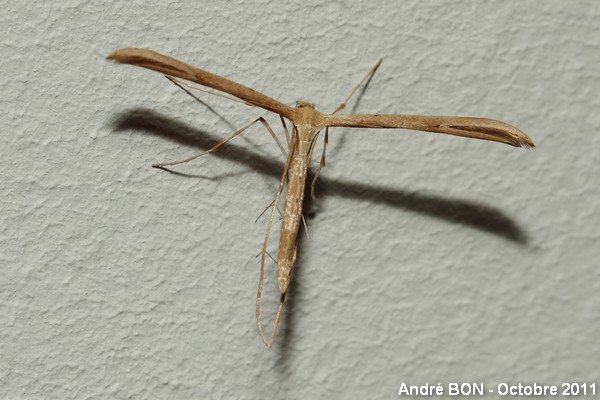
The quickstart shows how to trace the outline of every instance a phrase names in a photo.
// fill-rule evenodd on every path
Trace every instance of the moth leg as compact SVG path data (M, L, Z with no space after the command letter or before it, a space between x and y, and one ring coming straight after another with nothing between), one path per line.
M248 106L254 106L253 104L239 99L235 97L211 90L205 89L188 84L168 75L163 76L170 81L186 93L197 101L204 105L208 107L208 105L188 90L188 89L197 90L209 94L217 96L241 103ZM208 108L214 112L210 107Z
M303 224L307 237L308 240L310 240L309 232L307 226L304 215L302 212L301 216Z
M216 151L222 146L237 136L241 134L247 129L256 123L261 122L265 127L271 135L284 155L284 156L288 157L283 146L267 122L263 117L260 117L250 123L242 128L236 131L224 140L218 143L214 146L208 150L194 155L185 159L177 161L170 162L156 163L151 166L157 168L163 168L167 166L171 166L180 164L188 162L205 155Z
M347 103L353 96L361 86L367 87L370 81L382 62L381 58L369 71L357 85L353 89L347 97L336 109L332 114L334 114L342 110L346 107ZM320 172L326 163L326 150L328 143L328 129L326 129L323 150L319 166L312 181L311 186L311 198L316 201L315 190L316 182Z
M262 121L266 129L268 129L271 135L274 139L278 145L284 156L287 160L288 155L283 148L281 143L272 129L266 120ZM289 132L283 117L280 117L284 130L287 144L289 149L290 139ZM274 205L275 199L270 203L269 203L259 215L255 221L256 223L268 209ZM276 206L279 213L282 218L283 214L278 206Z
M320 172L325 165L326 163L326 150L328 143L328 128L326 128L324 139L324 141L323 150L318 169L317 170L311 184L311 198L316 201L315 190L316 182Z
M280 116L281 121L283 126L287 144L289 149L291 141L289 131L285 122L285 120L283 116Z
M175 78L167 75L163 75L167 79L181 90L215 115L223 122L232 130L235 130L235 126L234 126L216 110L206 102L199 97L190 91L192 90L196 90L221 97L238 102L246 105L253 106L253 105L237 98L226 95L220 92L213 91L190 85L181 80Z
M267 251L265 252L268 257L273 261L276 263L276 259ZM262 252L262 249L261 251L254 257L257 257L261 256Z
M268 209L272 207L275 201L274 199L271 203L269 203L259 215L256 219L255 222L255 223L259 221L259 220L264 214ZM277 205L277 211L278 211L280 216L283 217L283 214Z
M192 93L189 89L197 90L214 95L245 104L246 105L253 106L253 104L247 102L234 97L210 90L204 89L190 85L180 81L177 79L167 75L164 76L167 79L195 100L207 108L225 122L233 129L235 129L222 116L209 105ZM278 146L284 156L287 157L286 152L282 144L271 127L265 119L262 117L258 119L268 131ZM284 130L288 147L289 148L290 139L289 134L284 118L280 115Z
M177 161L170 162L156 163L151 166L157 168L163 168L167 166L171 166L189 162L190 161L207 154L214 152L229 141L242 133L251 126L260 120L260 118L253 121L249 124L242 128L236 131L224 140L218 143L214 146L208 150L194 155L185 159Z
M271 127L266 120L262 117L258 118L263 125L269 132L281 151L283 155L283 156L287 158L287 154L281 142ZM284 127L286 131L286 140L287 138L287 128L284 123ZM289 140L288 142L288 148L289 146Z
M364 84L366 89L366 87L381 64L383 59L379 59L377 63L373 66L367 74L354 88L343 102L337 108L332 114L334 114L340 111L346 107L347 103L361 86Z

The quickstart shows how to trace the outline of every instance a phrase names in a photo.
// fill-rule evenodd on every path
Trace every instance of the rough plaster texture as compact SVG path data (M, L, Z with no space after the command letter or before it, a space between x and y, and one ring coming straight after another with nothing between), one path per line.
M1 9L2 167L0 174L0 399L395 398L400 383L482 382L491 387L498 383L600 381L599 157L600 139L600 9L596 1L380 2L297 1L175 2L94 2L67 0L59 2L3 2ZM539 146L531 152L493 143L408 131L333 130L328 163L317 188L320 201L307 206L310 241L303 240L280 335L274 349L265 349L258 340L253 317L259 252L266 221L253 222L273 197L283 163L277 148L259 126L215 155L178 168L183 176L149 168L152 162L176 159L204 149L263 112L210 96L201 96L220 116L190 99L158 74L104 61L106 53L123 46L150 47L229 77L290 104L299 99L315 102L322 111L332 110L379 56L385 62L354 109L361 112L414 113L485 116L506 120L529 132ZM265 314L274 312L277 285L270 270L265 297Z

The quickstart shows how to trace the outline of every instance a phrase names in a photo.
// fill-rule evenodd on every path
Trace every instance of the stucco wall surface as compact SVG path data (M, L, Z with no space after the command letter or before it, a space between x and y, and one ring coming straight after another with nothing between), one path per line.
M2 1L0 52L2 118L0 140L0 399L257 399L261 398L396 399L400 384L482 382L491 390L499 383L600 383L600 217L600 8L596 1L360 1L100 2L65 0L58 2ZM154 162L179 159L204 150L262 114L280 135L283 130L276 115L198 91L202 105L156 73L103 60L116 47L149 47L228 77L291 105L298 99L313 102L321 112L333 111L378 58L385 60L365 91L348 104L348 112L483 116L508 121L531 135L538 148L526 150L489 142L412 131L334 129L330 133L327 162L316 188L318 198L305 206L309 240L304 233L280 331L273 349L263 348L257 335L254 315L259 259L267 218L254 221L275 196L284 158L265 130L257 125L213 155L174 168L174 174L149 167ZM265 324L271 326L278 296L273 269L269 264L264 295ZM276 232L268 251L276 253Z

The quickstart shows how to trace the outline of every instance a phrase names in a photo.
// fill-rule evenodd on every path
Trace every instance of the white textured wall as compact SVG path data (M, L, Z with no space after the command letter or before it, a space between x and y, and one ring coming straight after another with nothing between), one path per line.
M600 150L600 9L596 1L387 1L372 5L332 1L142 2L96 2L66 0L59 2L2 2L0 180L0 399L79 399L304 398L395 398L400 382L413 384L455 381L558 383L600 381L600 250ZM102 57L123 46L149 47L233 79L292 105L298 99L314 102L321 111L331 111L380 56L385 61L355 110L362 112L479 115L505 120L528 132L539 146L532 150L429 133L337 129L331 133L328 163L318 186L319 202L310 204L307 216L311 241L303 240L280 334L273 350L259 343L253 318L259 267L257 258L267 220L253 221L274 196L283 162L278 149L258 126L215 155L176 169L188 175L176 175L150 168L152 162L181 158L204 149L264 112L208 95L200 95L221 117L194 101L156 73L106 62ZM277 294L272 270L268 273L265 314L272 315ZM269 117L280 133L277 118Z

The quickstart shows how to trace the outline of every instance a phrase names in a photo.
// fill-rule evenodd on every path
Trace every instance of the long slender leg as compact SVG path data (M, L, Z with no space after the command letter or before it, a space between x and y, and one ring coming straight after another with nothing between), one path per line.
M275 201L274 199L271 203L269 203L259 215L259 216L256 218L255 223L259 221L259 219L263 216L266 211L274 205ZM283 217L283 213L281 211L278 206L276 206L280 216Z
M281 142L271 127L266 120L262 117L258 118L263 125L269 132L281 151L283 155L283 156L287 158L287 154ZM289 146L289 141L288 143L288 148ZM285 125L284 123L284 127L285 129ZM286 137L287 139L287 134Z
M199 153L185 159L177 161L170 162L156 163L151 166L157 168L163 168L167 166L171 166L180 164L188 162L193 160L204 155L214 152L222 146L234 138L242 133L251 126L258 122L262 123L271 135L284 155L287 156L283 147L283 146L271 128L266 120L261 116L244 127L236 131L224 140L218 143L210 149L206 151Z
M197 90L206 93L224 98L241 103L248 106L254 106L253 104L248 102L216 91L205 89L187 84L175 78L168 75L164 75L164 77L180 88L182 90L195 99L205 105L206 104L187 89Z
M253 106L252 104L228 95L214 91L192 86L167 75L164 76L166 78L191 97L204 106L226 123L233 129L233 127L216 111L209 105L199 98L188 89L196 90L228 99L234 101L242 103L246 105ZM262 117L259 119L262 124L267 129L285 157L288 157L279 139L271 127L265 119ZM283 124L287 142L289 148L289 135L283 117L280 116Z
M365 88L381 64L383 59L379 59L377 63L373 66L367 74L353 89L344 101L344 102L340 104L337 108L332 114L334 114L340 111L346 107L347 103L361 86L365 83Z
M226 123L231 126L228 122L209 105L192 93L189 89L196 90L221 97L248 105L253 107L253 104L247 102L231 96L222 93L193 86L167 75L163 76L191 97L206 107L212 112L221 118ZM267 121L262 116L258 119L268 131L280 149L283 155L287 158L287 154L281 142ZM290 143L289 133L283 117L280 116L283 126L288 147Z
M170 162L156 163L151 166L157 168L163 168L167 166L171 166L180 164L185 163L207 154L214 152L229 141L242 133L251 126L260 120L260 117L249 124L242 128L236 131L224 140L218 143L214 146L208 150L194 155L185 159L177 161Z
M345 108L348 102L364 83L365 89L377 70L382 63L382 59L379 59L378 61L369 71L363 78L353 89L347 97L336 109L332 114L335 114ZM316 182L320 172L326 163L326 150L328 143L328 130L326 129L322 154L319 166L312 181L311 186L311 196L313 200L316 200L315 191Z
M221 97L241 103L251 106L254 106L237 98L226 95L220 92L212 91L193 86L174 78L167 75L163 75L167 79L185 93L203 106L216 116L223 122L232 130L235 130L235 126L234 126L216 110L206 102L191 92L192 89L204 92Z
M307 226L304 215L302 212L301 216L303 224L307 237L308 240L310 240L309 232Z
M285 135L288 148L290 147L290 137L289 133L285 120L281 115L280 117L281 121L283 126Z
M276 263L277 262L275 258L267 251L265 252L268 257L274 262ZM261 256L262 252L262 250L255 256L257 257Z
M283 146L266 120L262 120L263 123L277 143L285 158L287 159L288 155L283 148ZM290 141L289 132L286 125L283 117L281 117L281 120L284 130L288 147L288 149L290 145ZM270 202L254 221L257 222L268 209L274 205L275 201L274 199L271 203ZM283 216L282 212L279 209L277 205L275 205L282 218Z
M316 200L315 191L316 182L320 172L325 165L326 163L326 150L328 142L328 128L326 128L324 140L323 150L318 169L317 170L311 184L311 196L313 200Z

